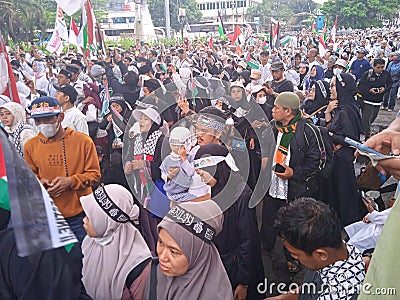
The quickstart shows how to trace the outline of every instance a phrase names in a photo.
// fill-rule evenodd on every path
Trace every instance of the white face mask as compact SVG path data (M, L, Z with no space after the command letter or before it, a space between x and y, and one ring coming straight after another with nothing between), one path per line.
M38 128L41 133L48 139L54 137L58 131L59 125L60 124L58 121L57 123L51 124L43 124L37 125Z
M257 99L258 104L262 104L261 105L266 103L267 98L265 97L267 96L263 96L263 97Z
M344 71L342 69L338 68L334 68L333 71L333 73L335 76L340 74Z
M240 73L243 71L243 68L237 68L237 72Z

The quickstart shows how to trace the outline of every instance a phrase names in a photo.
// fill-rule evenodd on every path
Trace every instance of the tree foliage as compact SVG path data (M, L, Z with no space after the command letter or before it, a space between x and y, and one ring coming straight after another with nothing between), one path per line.
M290 1L278 0L263 0L261 4L256 5L248 9L246 19L252 21L254 17L260 17L262 22L265 24L269 23L269 19L272 18L283 21L287 21L294 15L302 12L306 12L311 13L315 11L316 7L316 3L310 0L294 0Z
M170 6L169 4L170 12L170 17L171 27L178 30L183 26L178 22L178 8L182 8L186 9L186 18L185 23L187 22L190 24L199 22L202 16L202 14L197 5L196 0L177 0L179 1L170 0ZM149 9L153 22L154 26L158 27L165 26L165 19L164 0L149 0L147 1Z
M338 22L339 26L358 28L363 28L371 26L378 26L382 25L381 21L376 16L380 16L385 19L392 19L396 16L400 6L400 0L371 0L367 1L349 0L329 0L322 5L321 10L332 23L336 16L338 16Z
M5 37L9 36L14 42L27 41L32 41L35 36L35 31L40 30L43 34L45 30L54 28L56 16L57 3L53 0L0 0L0 30ZM98 20L102 18L106 13L108 4L108 0L95 0L93 4L94 12ZM74 17L74 18L78 24L81 18L81 10ZM65 16L67 27L69 24L69 17Z
M5 37L10 37L15 41L30 40L33 38L35 30L44 30L46 26L44 18L44 10L42 6L38 5L37 1L33 0L0 0L0 30Z

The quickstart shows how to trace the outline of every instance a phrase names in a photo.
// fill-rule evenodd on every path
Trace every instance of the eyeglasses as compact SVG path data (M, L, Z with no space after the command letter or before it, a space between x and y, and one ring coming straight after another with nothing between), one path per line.
M314 88L312 88L307 91L311 92L315 92L317 90Z

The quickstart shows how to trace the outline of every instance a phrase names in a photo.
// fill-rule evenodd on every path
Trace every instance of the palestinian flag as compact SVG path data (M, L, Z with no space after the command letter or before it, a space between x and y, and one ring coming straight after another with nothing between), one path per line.
M238 38L242 33L242 32L239 26L236 23L234 31L233 36L230 37L232 44L233 46L235 43L238 39Z
M126 127L126 125L122 116L113 106L110 106L112 116L112 120L114 133L116 137L120 137L125 131Z
M285 45L289 44L292 39L290 36L287 36L285 37L280 40L280 44L281 46L285 46Z
M319 50L319 54L321 57L325 55L326 49L327 48L325 42L323 33L320 33L319 38L319 43L318 48Z
M2 144L0 142L0 207L9 211L10 209L9 197L8 192L8 187L6 173L6 169L4 157L2 148Z
M14 229L18 255L24 257L44 250L66 246L64 247L69 251L77 240L74 234L45 189L12 144L9 141L6 135L0 129L0 170L1 182L0 184L2 207L7 206L7 199L11 215L12 225ZM7 174L7 180L4 179Z
M246 60L247 65L254 69L259 69L259 65L258 61L253 58L249 53Z
M225 38L226 36L225 37L226 32L224 28L224 26L221 15L220 16L220 11L218 11L218 24L219 22L218 29L219 33L221 38Z
M86 0L82 8L82 17L81 28L78 37L78 43L79 45L83 50L86 55L86 51L90 49L88 48L93 45L95 46L95 24L96 20L93 11L92 6L90 0Z
M316 23L317 22L313 21L311 31L313 33L317 33L316 27Z
M270 45L271 49L278 49L280 46L280 39L279 37L280 33L279 22L276 21L272 19L271 21L270 38Z

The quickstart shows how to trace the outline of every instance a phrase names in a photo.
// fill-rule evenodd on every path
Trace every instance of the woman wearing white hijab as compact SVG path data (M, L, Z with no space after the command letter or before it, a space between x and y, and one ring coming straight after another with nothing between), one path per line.
M35 77L34 78L35 86L36 90L38 90L48 94L48 90L49 82L46 76L47 70L46 64L43 62L39 61L35 61L32 66L32 68L34 72Z
M9 138L21 156L23 157L24 152L23 151L25 143L31 138L37 135L35 131L32 126L26 123L26 114L23 106L18 103L14 102L8 102L0 106L0 120L3 124L6 131L9 135Z
M82 279L88 294L95 300L133 299L137 300L142 299L146 281L150 270L151 253L139 231L131 222L138 219L140 209L134 204L132 196L125 187L115 184L104 186L100 186L94 193L80 198L86 216L84 220L84 227L88 235L83 241L82 246L83 260Z

